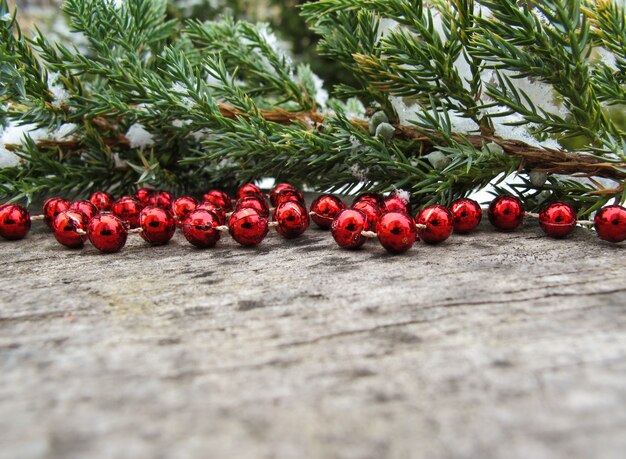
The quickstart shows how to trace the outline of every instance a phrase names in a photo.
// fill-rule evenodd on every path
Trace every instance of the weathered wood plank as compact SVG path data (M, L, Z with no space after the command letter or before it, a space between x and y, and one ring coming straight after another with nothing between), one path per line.
M405 256L388 256L374 241L357 253L337 249L328 233L312 229L301 239L287 242L274 234L258 249L242 249L226 238L215 250L201 251L189 247L179 234L167 247L149 248L137 237L118 255L100 255L91 246L81 251L65 251L41 228L24 241L0 244L4 263L0 285L0 458L71 457L404 458L410 457L621 458L626 450L626 246L605 244L581 229L565 242L545 239L533 222L514 234L495 233L486 224L473 236L455 237L438 247L418 245Z

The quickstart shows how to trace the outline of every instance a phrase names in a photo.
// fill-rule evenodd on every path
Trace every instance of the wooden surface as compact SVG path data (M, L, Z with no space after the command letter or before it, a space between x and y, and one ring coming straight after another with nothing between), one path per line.
M101 255L90 246L78 252L64 249L38 223L26 241L0 243L3 262L0 289L0 457L5 458L543 458L625 458L626 443L626 245L610 245L581 229L565 242L545 239L533 221L514 234L496 233L486 224L474 236L454 237L439 247L418 245L405 256L388 256L374 240L358 252L337 249L328 233L311 228L301 239L287 242L274 233L258 249L244 249L225 238L216 249L203 251L190 247L178 233L168 246L152 249L136 236L121 254Z

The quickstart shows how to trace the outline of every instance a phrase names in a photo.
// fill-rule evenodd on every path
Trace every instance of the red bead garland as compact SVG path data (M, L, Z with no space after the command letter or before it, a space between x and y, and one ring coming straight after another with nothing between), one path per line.
M602 208L598 211L594 220L594 226L599 238L603 240L616 243L626 240L626 208L618 205L613 205Z
M276 208L273 215L273 220L277 223L276 228L277 232L286 238L290 239L299 236L305 232L309 225L310 220L309 213L306 208L298 202L290 201L285 201Z
M114 203L112 207L112 213L123 221L127 222L131 228L135 228L139 227L139 216L143 206L138 199L126 196L121 198Z
M250 183L244 185L239 188L236 194L237 200L239 200L247 196L263 196L262 190L258 186Z
M334 195L327 194L323 194L313 201L310 208L312 213L311 218L316 224L319 227L323 229L330 229L332 222L346 207L346 206L341 199Z
M197 208L198 202L192 197L188 196L184 196L178 198L173 201L170 209L173 216L175 220L177 228L181 226L183 221L188 214L192 211Z
M222 208L226 212L230 212L232 209L232 201L229 195L223 191L219 190L211 190L203 195L203 202L208 202L213 204L218 207Z
M576 213L572 206L563 202L557 202L550 204L541 211L538 218L541 227L545 234L554 238L563 238L570 234L574 229L576 225Z
M361 210L353 209L344 209L331 224L331 234L339 246L348 249L355 249L361 247L367 240L362 232L370 230L366 215Z
M417 230L418 236L425 242L431 244L435 244L443 242L452 234L453 228L453 219L452 215L448 209L440 205L432 205L426 207L420 211L416 217L416 222L419 226Z
M99 250L106 253L113 253L122 249L126 242L128 233L127 228L127 224L117 217L112 214L107 213L103 213L96 216L89 222L88 229L88 237L93 246Z
M180 227L184 236L191 244L201 248L214 246L226 230L238 244L251 246L259 244L266 236L270 226L286 238L296 238L306 231L312 218L322 229L330 227L332 236L340 247L351 249L359 248L370 238L376 238L385 249L393 254L408 251L419 238L431 245L446 240L452 232L465 233L475 230L481 219L483 209L472 199L460 199L453 202L449 209L439 205L428 206L420 211L414 221L407 212L408 204L402 195L391 195L385 201L378 193L367 193L356 198L352 208L347 210L342 200L332 195L322 195L313 201L310 213L307 209L301 192L288 184L281 184L270 191L270 199L278 205L273 210L271 224L268 219L269 209L265 197L255 185L247 184L240 189L235 211L229 214L214 202L229 206L233 203L227 194L219 190L212 190L204 196L213 200L199 204L190 195L175 199L165 191L141 189L135 194L151 205L144 206L134 197L125 196L114 202L110 209L121 218L111 213L101 212L113 199L108 193L98 192L91 195L90 200L71 203L59 197L49 199L45 202L42 215L33 217L51 222L56 240L67 247L80 248L88 237L96 249L106 252L116 252L124 246L129 232L138 234L152 245L165 244L174 236L176 226ZM556 202L547 206L538 214L526 214L530 217L537 218L542 229L549 237L566 237L578 223L587 225L591 222L576 221L576 212L568 203ZM525 215L523 203L517 198L510 196L500 196L492 201L488 210L489 219L496 228L511 232L520 225ZM626 208L614 204L599 210L593 222L599 238L616 243L626 239ZM6 239L22 239L30 229L31 219L27 210L16 204L0 204L0 236ZM139 228L130 232L130 226ZM223 225L228 216L228 226Z
M221 232L217 229L222 223L217 215L213 212L209 210L197 208L188 214L183 222L182 229L184 237L193 245L199 248L207 248L215 246L221 236Z
M259 245L268 233L268 218L264 216L257 210L253 208L248 207L235 210L229 219L228 224L230 234L233 239L240 244L246 246Z
M462 198L453 202L450 207L450 211L453 217L453 227L455 233L462 234L470 233L477 228L482 218L482 210L479 204L474 200L466 198Z
M372 201L367 199L361 200L353 204L352 208L363 212L366 216L369 228L374 229L376 228L380 217L382 213L381 207Z
M87 238L87 228L90 220L86 214L79 210L67 210L58 214L53 223L53 231L55 239L61 244L70 248L81 248L84 244Z
M404 212L391 211L383 214L379 220L377 230L378 239L382 246L391 253L401 253L405 252L411 248L417 239L417 230L414 222L412 218Z
M115 201L115 200L111 194L105 192L99 191L94 193L90 196L89 201L100 211L109 211Z
M74 202L70 205L69 210L79 211L85 214L89 220L95 216L99 212L96 206L89 201L85 200L81 200L83 201L78 201Z
M490 204L488 211L488 217L493 226L502 231L512 231L522 224L525 213L525 209L523 204L520 199L512 196L500 196L493 200Z
M235 210L246 208L251 208L257 210L261 215L265 217L269 217L269 208L264 198L260 194L255 196L245 196L241 198L236 202L235 206Z
M139 225L142 230L140 234L143 239L153 245L162 245L167 243L173 237L175 230L175 220L168 211L156 206L148 206L141 210L139 217Z
M28 233L31 227L31 219L29 213L26 208L17 204L5 204L0 207L0 237L9 240L18 240L24 238Z
M69 201L59 197L54 197L45 201L42 210L44 218L45 223L52 229L54 220L58 214L66 210L68 210L71 204Z

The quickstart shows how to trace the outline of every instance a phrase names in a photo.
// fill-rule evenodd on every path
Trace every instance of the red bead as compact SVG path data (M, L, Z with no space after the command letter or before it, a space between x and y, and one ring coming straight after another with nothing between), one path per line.
M103 252L110 253L116 252L123 248L127 239L127 224L112 214L107 213L103 213L95 216L89 223L88 228L88 236L90 241L94 247Z
M226 221L226 213L224 209L210 202L205 202L198 205L197 209L206 210L215 213L218 219L220 225L224 225Z
M206 248L213 247L221 237L221 232L215 228L222 224L216 214L209 210L201 209L197 208L189 213L185 218L182 225L183 236L193 245L199 248Z
M276 200L279 194L287 190L292 191L297 191L297 189L292 185L288 183L281 183L271 188L269 195L272 206L277 207L278 203Z
M315 214L310 217L321 229L329 229L333 220L347 207L342 200L336 196L328 194L324 194L315 199L312 203L310 209Z
M166 191L159 190L155 193L150 201L150 205L158 207L165 210L169 210L174 199L172 194Z
M0 237L9 240L18 240L24 238L28 233L31 227L31 220L28 210L22 206L17 204L7 204L0 206Z
M235 210L229 219L228 225L230 234L235 241L242 245L246 246L257 245L264 239L268 232L268 219L260 214L255 208L242 208Z
M240 187L237 192L236 196L238 200L246 196L262 196L263 194L261 189L257 186L251 183L249 183Z
M222 208L226 212L230 212L232 209L232 200L228 194L220 190L211 190L203 195L203 201L212 203L217 206Z
M504 231L512 231L522 224L525 213L524 204L518 198L511 196L501 196L494 199L490 204L488 211L488 217L492 225L498 229Z
M482 218L482 210L479 204L474 200L466 198L456 200L452 203L449 209L453 217L453 222L454 232L462 234L468 233L474 230L479 224Z
M354 198L352 205L353 209L356 203L363 201L368 201L373 203L377 205L382 210L385 206L385 201L383 197L380 193L364 193Z
M431 205L421 210L416 217L416 223L419 225L425 225L425 228L417 229L418 236L425 242L431 244L439 243L445 241L452 234L453 228L453 217L449 210L443 206L439 205Z
M300 191L293 189L295 190L287 190L283 191L276 196L275 202L276 202L275 206L277 207L281 204L289 201L296 202L306 207L306 203L303 195Z
M269 215L269 208L263 197L257 196L245 196L237 201L235 207L235 211L244 208L252 208L256 210L263 216L267 218Z
M83 200L74 202L70 205L69 210L74 210L79 211L85 214L89 220L95 216L98 212L97 207L89 201Z
M134 198L138 200L141 204L143 206L153 205L153 200L156 192L152 189L148 188L141 188L135 192Z
M174 234L175 230L175 222L173 217L168 211L158 207L152 206L148 206L143 209L139 216L139 223L142 229L141 235L143 239L153 245L163 245L170 241Z
M87 228L90 220L87 215L79 210L68 210L60 213L55 219L53 225L55 239L61 244L70 248L82 248L87 238Z
M130 197L122 197L116 201L112 207L112 213L119 218L129 224L131 228L135 228L139 227L139 215L143 207L141 203L137 199Z
M599 238L603 240L616 243L626 240L626 208L618 205L612 205L600 209L596 214L594 221L594 226Z
M69 201L59 197L54 197L45 201L43 206L42 213L43 214L45 223L52 229L54 220L58 214L66 210L68 210L71 204Z
M386 198L384 202L384 210L390 212L402 212L410 215L411 211L411 206L409 201L404 197L396 194L392 194L392 195Z
M368 222L368 226L373 230L377 227L378 221L382 213L381 207L380 207L371 201L367 200L362 200L353 205L352 208L362 211L366 215Z
M339 246L348 249L355 249L360 247L366 242L367 238L362 235L362 232L370 229L366 216L362 211L354 209L345 209L334 219L331 225L331 234Z
M188 196L184 196L176 199L172 204L170 210L175 219L177 225L179 228L182 224L182 222L187 215L198 206L197 201L192 197Z
M554 202L543 209L539 215L539 222L542 229L545 233L547 235L554 238L563 238L572 232L576 225L576 213L573 207L564 202Z
M110 211L111 208L115 200L114 200L113 196L105 192L99 191L92 194L89 200L99 211Z
M379 241L384 248L390 252L395 253L401 253L410 249L416 241L417 236L417 232L414 220L404 212L397 212L393 211L384 213L379 220L377 228L377 233Z
M304 233L308 227L310 221L308 212L305 206L297 202L287 201L278 205L274 212L273 219L277 222L276 231L286 238L294 238Z

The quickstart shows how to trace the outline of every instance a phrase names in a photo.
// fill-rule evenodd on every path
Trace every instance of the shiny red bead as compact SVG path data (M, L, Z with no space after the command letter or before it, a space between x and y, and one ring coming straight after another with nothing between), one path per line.
M377 227L378 221L382 213L381 207L380 207L373 202L369 200L362 200L353 205L352 208L362 211L366 216L368 221L368 225L373 231Z
M272 206L277 207L278 205L277 199L278 195L285 191L297 191L297 189L292 185L288 183L281 183L271 188L269 195Z
M185 238L193 245L199 248L207 248L215 246L221 236L221 232L215 228L223 224L221 223L218 216L213 211L197 208L189 213L185 218L182 225L182 231Z
M31 219L28 210L23 206L16 204L5 204L0 207L0 237L9 240L18 240L24 238L28 233L31 227Z
M112 195L105 192L99 191L94 193L90 196L89 201L100 211L110 211L112 206L115 201Z
M411 213L411 206L409 200L402 196L398 195L395 193L385 199L384 204L384 210L390 212L403 212L410 215Z
M172 194L166 191L158 190L153 196L150 201L150 205L155 206L168 211L171 207L174 198Z
M368 201L373 203L377 205L381 210L385 207L385 201L381 193L364 193L359 195L353 200L352 207L357 203L363 201Z
M188 196L184 196L178 198L172 203L170 211L174 218L178 227L180 227L185 217L193 210L198 206L198 202L192 197Z
M228 194L220 190L211 190L203 195L203 202L209 202L217 206L222 208L226 212L230 212L232 209L232 200Z
M249 183L240 187L237 192L236 196L238 200L244 197L249 196L263 196L262 190L257 186L251 183Z
M89 201L83 200L74 202L70 205L69 210L79 211L85 214L89 220L95 216L99 212L97 207Z
M163 245L170 241L174 234L175 230L175 222L173 217L167 210L154 206L148 206L141 210L139 217L139 224L142 230L140 234L143 239L153 245Z
M311 205L310 209L314 214L310 217L321 229L329 229L333 221L346 207L345 203L338 197L330 194L323 194L314 200Z
M59 197L54 197L45 201L43 206L42 213L43 214L45 223L52 229L54 220L58 214L66 210L68 210L71 204L69 201Z
M273 214L273 219L277 224L276 231L286 238L294 238L299 236L305 232L309 225L310 221L308 212L305 206L297 202L291 201L287 201L278 205Z
M431 244L441 243L450 237L453 230L453 217L449 210L445 207L440 205L431 205L421 210L416 217L416 223L419 225L425 225L425 228L417 229L418 236L425 242Z
M503 231L512 231L522 224L525 213L524 205L520 199L512 196L501 196L494 199L490 204L488 211L488 217L492 225L496 228Z
M87 229L90 220L86 214L79 210L68 210L60 213L55 219L53 225L55 239L61 244L70 248L82 248L87 238Z
M543 209L539 215L539 222L542 229L545 233L547 235L554 238L562 238L568 235L574 230L577 221L576 216L576 212L572 206L564 202L554 202Z
M203 202L196 207L196 209L206 210L215 213L218 219L220 225L224 225L226 222L226 213L224 209L210 202Z
M264 239L268 232L268 218L263 216L256 209L247 207L235 210L228 220L229 232L232 238L241 245L248 246L257 245Z
M117 217L109 213L101 213L92 218L87 229L89 239L93 246L102 252L109 253L117 252L123 248L127 239L127 224Z
M122 197L115 202L111 209L113 214L130 225L131 228L135 228L139 227L139 215L143 207L141 203L137 199L130 197Z
M453 217L453 224L454 232L461 234L469 233L477 228L482 218L482 210L479 204L474 200L466 198L456 200L452 203L449 209Z
M235 206L235 210L246 208L252 208L258 211L261 215L265 217L269 217L269 208L265 200L262 196L245 196L237 201Z
M336 242L341 248L354 249L361 247L366 242L367 238L362 235L362 232L370 230L366 216L362 211L355 209L345 209L334 219L331 225L331 233Z
M136 191L134 198L140 202L143 207L151 205L154 205L153 202L156 191L154 189L146 188L141 188Z
M417 236L417 232L414 220L404 212L391 211L385 213L380 217L377 228L378 240L385 249L393 253L401 253L410 249L416 241Z
M277 207L281 204L289 201L296 202L306 207L306 203L303 195L300 191L296 190L285 190L277 195L275 200L276 202L275 206Z
M626 208L618 205L612 205L603 208L598 211L594 219L594 226L599 238L603 240L616 243L626 240Z

